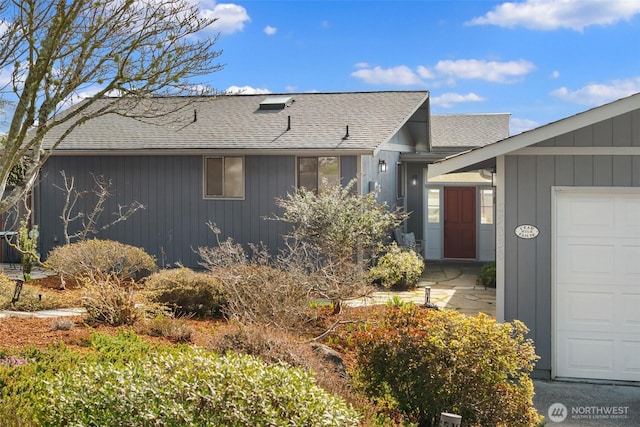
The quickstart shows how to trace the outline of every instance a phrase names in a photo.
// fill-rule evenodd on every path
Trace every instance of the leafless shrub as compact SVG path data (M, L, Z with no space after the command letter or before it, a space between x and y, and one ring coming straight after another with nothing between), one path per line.
M265 265L237 265L232 267L217 268L210 272L224 284L227 301L223 311L227 317L245 323L269 325L282 330L294 330L300 328L308 319L308 312L311 296L306 288L297 284L287 272Z
M291 237L286 240L285 249L281 251L272 264L277 268L287 271L297 283L307 289L314 298L326 299L333 302L336 312L340 310L342 301L358 298L368 295L374 290L370 285L371 281L365 265L354 261L350 258L327 258L314 246L305 241Z
M185 318L173 318L161 315L151 319L147 319L140 323L136 330L140 333L143 333L150 336L167 338L170 341L176 343L186 343L191 341L194 333L194 329L186 323Z
M51 330L56 331L58 330L67 331L71 330L75 325L75 323L72 319L68 318L58 318L53 322L51 326Z
M138 320L164 312L164 308L146 301L142 293L138 293L134 283L129 281L125 282L113 275L97 280L85 279L83 286L82 304L88 313L89 320L108 324L113 326L126 325L132 325Z

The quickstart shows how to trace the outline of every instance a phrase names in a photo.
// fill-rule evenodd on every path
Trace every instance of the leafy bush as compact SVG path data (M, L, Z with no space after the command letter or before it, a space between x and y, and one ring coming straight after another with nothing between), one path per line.
M390 246L389 251L379 259L375 266L371 268L370 274L373 281L379 281L384 287L391 287L412 288L417 284L424 269L424 261L421 256L412 250L404 250L398 246L394 241Z
M26 282L31 279L30 274L35 263L39 261L39 254L37 250L39 233L38 229L38 225L34 225L30 230L29 228L27 220L21 220L18 232L18 248L21 253L21 263L23 271L23 276Z
M381 310L379 315L370 317L363 327L343 338L343 342L355 351L356 362L353 373L358 387L377 403L399 412L420 425L436 425L441 412L456 412L470 425L499 425L528 426L535 425L541 420L532 403L533 384L529 375L537 358L532 341L524 337L528 329L519 321L501 324L486 315L471 317L451 311L444 312L408 306L402 308L388 307Z
M496 287L496 264L497 263L494 262L483 265L480 270L477 279L477 283L486 287Z
M17 353L12 355L2 354L1 359L12 361L6 364L0 363L0 417L2 427L40 427L40 423L34 422L37 397L45 393L45 383L55 375L75 369L83 360L92 363L117 363L134 362L153 351L159 351L157 346L153 346L148 342L142 340L130 330L119 330L116 335L94 334L84 343L93 351L84 351L80 353L72 350L60 342L43 348L37 348L32 346L24 347Z
M47 382L44 393L36 397L35 410L36 418L43 427L64 425L147 426L153 425L174 426L192 425L203 426L286 425L327 426L356 426L358 421L357 414L337 398L328 394L315 385L312 377L303 370L280 365L268 365L252 357L232 354L221 356L201 350L182 347L177 350L151 353L132 363L86 361L75 368L58 374Z
M69 244L55 248L49 253L45 265L58 274L76 279L89 278L96 280L100 280L110 276L115 276L121 279L138 279L157 269L156 261L142 249L134 246L123 244L115 241L94 239Z
M309 282L316 294L333 301L338 311L341 301L362 296L370 291L369 283L368 267L378 254L385 250L385 242L391 231L399 226L410 215L397 208L391 209L384 203L380 203L375 192L362 195L355 191L357 179L353 179L343 187L341 183L331 184L323 181L321 192L303 188L297 189L285 198L276 200L276 204L282 210L283 214L273 216L268 219L281 221L291 225L291 231L285 238L287 249L292 252L290 258L296 260L296 264L306 264L307 268L300 270L317 279Z
M187 268L179 268L175 269L164 269L157 272L148 277L145 283L145 291L149 300L158 303L167 305L177 316L194 315L201 317L219 315L226 301L224 288L221 282L210 274L194 271Z

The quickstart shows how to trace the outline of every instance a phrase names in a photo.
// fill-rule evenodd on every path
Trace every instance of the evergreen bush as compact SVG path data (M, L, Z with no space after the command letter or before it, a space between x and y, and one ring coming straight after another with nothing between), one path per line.
M441 411L460 414L466 424L481 425L535 426L541 419L533 405L534 389L530 374L537 359L532 341L524 337L528 330L522 322L500 323L483 314L471 317L452 311L437 311L409 305L401 308L390 306L385 308L380 315L372 316L356 331L344 337L343 342L355 352L356 362L353 373L358 388L371 398L375 404L389 409L389 413L398 412L422 426L437 425Z
M403 250L394 242L389 246L389 251L378 260L375 266L370 269L370 273L372 280L378 282L386 287L412 288L417 284L423 271L425 266L424 261L420 255L412 250Z
M184 348L178 352L151 354L134 363L121 364L111 363L81 363L77 368L56 376L48 382L44 396L38 403L38 417L42 427L66 425L137 426L282 426L293 425L316 426L356 426L358 421L357 415L340 400L328 394L315 385L311 376L302 370L280 365L268 365L255 358L230 353L221 356L201 350Z
M109 240L92 239L73 243L54 248L48 255L45 266L62 276L78 279L89 278L95 280L103 279L110 276L114 276L123 279L138 279L157 269L155 259L149 255L141 248Z
M210 274L202 272L196 272L187 268L179 268L175 269L164 269L157 272L148 277L145 283L145 293L150 301L166 305L177 316L185 316L194 315L199 317L218 316L226 303L225 291L221 282Z

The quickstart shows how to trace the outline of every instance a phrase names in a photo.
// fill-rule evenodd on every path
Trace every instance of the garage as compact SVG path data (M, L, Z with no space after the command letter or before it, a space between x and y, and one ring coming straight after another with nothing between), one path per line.
M608 380L640 381L640 188L555 187L554 192L553 246L555 250L552 298L554 322L553 357L555 361L552 376Z
M477 149L429 165L427 178L481 168L495 170L492 181L495 187L496 317L499 321L519 320L525 324L539 356L533 375L539 378L577 378L585 380L624 381L640 385L640 92Z

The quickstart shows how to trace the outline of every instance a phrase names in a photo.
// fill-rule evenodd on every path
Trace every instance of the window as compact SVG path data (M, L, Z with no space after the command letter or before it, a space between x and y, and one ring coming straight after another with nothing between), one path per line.
M494 189L480 189L480 200L481 220L481 224L493 224L493 220L494 206L493 199Z
M427 201L428 219L428 223L440 223L440 189L427 189Z
M204 198L244 198L244 161L243 157L206 157L204 161L205 163L205 175Z
M396 175L397 193L397 198L401 198L405 197L406 191L405 168L405 163L398 163L396 171L397 177Z
M340 183L340 178L339 157L300 157L298 160L298 188L305 188L310 191L316 192L320 192L327 186L335 185Z

